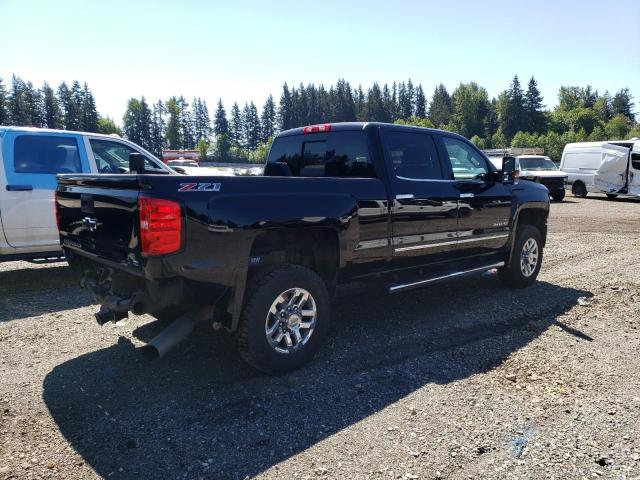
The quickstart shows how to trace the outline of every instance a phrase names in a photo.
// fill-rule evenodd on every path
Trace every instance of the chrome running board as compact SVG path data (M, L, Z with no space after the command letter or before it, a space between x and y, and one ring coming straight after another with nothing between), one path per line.
M499 268L505 266L505 262L499 262L497 263L488 265L467 270L450 273L448 274L422 280L405 284L394 285L389 288L389 293L397 293L397 292L413 288L438 282L452 279L475 273L486 271L495 268Z

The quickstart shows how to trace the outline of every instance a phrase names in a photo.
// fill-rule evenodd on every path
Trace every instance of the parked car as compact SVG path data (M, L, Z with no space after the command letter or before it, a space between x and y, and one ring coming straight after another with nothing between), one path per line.
M62 258L54 212L54 195L57 173L98 173L119 174L128 172L128 158L130 153L137 152L144 154L149 170L159 173L171 173L170 169L148 152L129 141L109 135L19 127L0 127L0 261Z
M614 198L620 194L630 194L640 188L640 160L637 156L640 148L638 139L626 141L589 142L570 143L566 145L563 151L560 168L568 174L568 182L574 195L580 197L586 197L589 192L606 193L609 198ZM607 163L603 171L599 172L609 154L609 160L620 157L614 164ZM600 184L596 184L596 176L600 173ZM617 149L619 153L615 153Z
M180 159L178 160L171 160L167 161L167 165L171 167L199 167L199 163L193 160L188 160Z
M513 155L516 159L516 168L519 172L520 179L536 182L544 185L549 191L550 196L556 201L562 201L565 196L565 188L567 184L568 175L557 167L555 163L547 156L545 156L541 153L534 154L518 154L512 150L527 150L525 149L509 149L505 150L494 150L484 151L495 166L499 169L504 155ZM496 154L502 152L500 155Z
M142 350L151 357L160 357L191 331L196 321L206 321L236 332L241 356L252 366L266 372L283 372L299 367L311 359L328 333L332 295L342 284L357 281L394 293L495 269L506 286L525 287L534 283L540 269L547 232L549 193L545 186L531 182L516 182L514 159L506 158L501 172L472 144L460 135L433 129L375 123L346 123L310 126L281 132L272 145L263 176L183 177L151 174L104 176L71 174L58 175L57 212L62 244L70 265L81 274L81 284L93 292L102 306L96 316L99 324L124 318L129 311L177 319Z

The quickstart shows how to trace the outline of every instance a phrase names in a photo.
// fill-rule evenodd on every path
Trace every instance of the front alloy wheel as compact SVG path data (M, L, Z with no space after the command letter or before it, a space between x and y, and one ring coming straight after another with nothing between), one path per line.
M528 278L532 276L535 271L537 266L539 253L538 244L534 238L529 238L524 244L522 249L520 261L520 266L522 274Z
M302 288L290 288L279 295L273 302L267 314L265 324L265 332L269 345L277 352L286 354L296 351L305 345L312 336L316 324L317 312L316 302L310 292Z

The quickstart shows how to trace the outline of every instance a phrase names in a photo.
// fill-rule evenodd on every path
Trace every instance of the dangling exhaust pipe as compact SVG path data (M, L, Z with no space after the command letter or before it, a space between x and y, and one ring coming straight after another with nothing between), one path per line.
M178 318L155 337L146 345L141 348L143 356L149 360L157 360L161 358L192 332L197 322L206 319L212 319L212 307L204 307L201 309L184 314Z

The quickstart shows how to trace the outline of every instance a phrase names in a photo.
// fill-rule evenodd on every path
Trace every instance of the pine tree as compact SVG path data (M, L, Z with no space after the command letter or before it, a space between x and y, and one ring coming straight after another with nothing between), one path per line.
M29 107L26 97L26 85L23 80L13 74L12 79L12 85L9 97L9 111L10 121L12 125L21 126L28 126L32 125Z
M243 141L243 136L244 130L243 123L242 114L238 105L235 101L231 109L231 116L229 124L229 138L231 142L237 145L241 145Z
M265 143L276 134L276 109L274 100L271 94L269 95L263 107L260 119L260 143Z
M91 132L98 132L98 121L99 117L94 98L86 82L85 82L82 90L81 109L82 127L84 131Z
M25 101L30 119L30 126L43 127L44 124L42 98L40 93L33 85L30 81L25 84Z
M439 84L434 90L428 113L428 117L435 126L439 128L450 123L453 110L453 104L452 99L446 88L443 84Z
M532 76L528 84L527 90L524 97L524 109L526 117L526 131L530 133L545 133L545 116L543 110L543 98L537 86L537 83L534 77Z
M152 112L151 129L150 135L151 137L151 147L150 151L160 158L162 155L162 151L164 148L164 142L166 126L166 123L164 118L166 114L166 107L162 101L159 101L154 104Z
M166 110L169 117L167 123L165 136L167 148L174 150L181 148L182 142L182 129L180 121L180 117L181 113L177 98L174 96L169 99L166 104Z
M194 135L197 142L204 139L208 144L211 134L211 128L210 119L207 106L205 101L198 97L199 98L194 98L192 105L192 114L194 129Z
M612 116L618 114L626 116L631 122L635 121L635 116L633 112L633 97L630 92L628 88L624 88L617 92L612 101Z
M216 136L223 135L228 135L229 131L229 126L224 107L221 99L219 98L215 114L214 125L214 132Z
M367 97L364 108L363 121L376 121L387 122L390 120L387 118L382 97L382 93L378 84L374 82L373 86L368 90Z
M382 99L383 105L385 112L385 116L388 122L394 122L396 118L395 117L395 106L393 100L391 91L386 83L385 83L382 90Z
M294 127L294 108L292 96L287 84L286 82L283 86L283 91L280 99L278 111L278 121L280 130L286 130ZM233 133L230 138L233 140Z
M43 106L43 123L46 128L57 129L63 129L63 123L62 114L58 100L52 88L45 82L42 88Z
M415 116L421 118L426 118L426 98L421 84L419 84L416 90L415 111Z
M411 99L409 98L407 87L403 81L398 86L398 117L407 120L411 117L412 111Z
M67 129L76 130L84 130L84 126L82 112L83 96L83 90L78 80L74 80L71 87L70 92L71 109L73 112L73 118L75 119L75 123L72 128L67 127Z
M502 118L500 120L502 130L506 137L510 139L519 131L526 131L527 127L526 119L524 95L517 75L515 75L509 88L506 92L507 103L504 110Z
M408 116L405 118L410 118L414 116L415 108L415 91L414 86L410 78L407 83L406 96L407 106L406 104L406 109L403 113Z
M58 97L63 116L63 120L64 128L68 130L80 130L79 108L74 99L71 91L65 82L62 82L58 89Z
M6 91L5 87L1 78L0 79L0 126L9 124L9 116L7 110L7 104L8 104Z
M181 146L182 149L191 150L195 148L196 144L193 118L189 109L189 105L186 101L183 96L180 96L177 101L178 106L180 110L180 121L182 145Z
M340 122L348 122L356 120L356 108L351 87L344 79L339 79L336 84L335 88L332 88L328 99L329 107L331 111L331 121Z
M365 115L365 95L360 84L354 94L354 108L357 120L362 121Z
M148 150L153 150L151 138L151 113L144 97L139 100L132 98L128 101L126 111L123 118L123 132L126 138L135 143Z
M257 109L254 103L252 102L249 104L245 104L243 111L243 142L241 145L246 149L252 151L256 149L259 143L260 129L260 124Z

